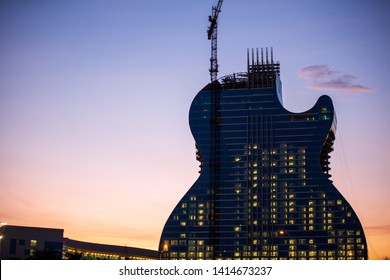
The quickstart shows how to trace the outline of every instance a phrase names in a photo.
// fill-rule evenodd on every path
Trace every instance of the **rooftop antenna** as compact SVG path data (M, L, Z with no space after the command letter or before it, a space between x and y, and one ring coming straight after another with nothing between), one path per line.
M208 36L208 40L211 40L211 47L210 72L211 82L213 82L217 80L218 71L217 50L217 24L218 16L221 11L221 7L223 2L223 0L219 0L217 6L213 6L212 9L212 15L209 16L210 25L207 32Z

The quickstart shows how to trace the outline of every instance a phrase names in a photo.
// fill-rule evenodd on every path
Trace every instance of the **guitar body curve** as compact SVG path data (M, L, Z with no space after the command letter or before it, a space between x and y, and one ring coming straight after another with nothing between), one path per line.
M175 207L168 219L162 232L159 248L161 259L367 259L367 246L362 226L351 206L333 184L330 173L329 159L335 137L337 123L332 100L327 96L321 96L311 109L302 113L291 113L282 106L280 79L276 76L274 86L255 88L238 86L234 88L218 82L208 85L198 93L192 103L189 116L190 127L198 148L198 158L201 162L201 175Z

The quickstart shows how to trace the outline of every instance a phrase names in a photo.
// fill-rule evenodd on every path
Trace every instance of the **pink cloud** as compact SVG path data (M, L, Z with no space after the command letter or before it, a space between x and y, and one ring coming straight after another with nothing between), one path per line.
M334 72L326 65L312 65L314 66L309 66L304 68L300 70L299 75L301 77L305 79L310 79L308 80L314 79L318 79L326 77L328 77L334 74Z
M298 74L301 78L312 81L309 85L310 88L317 90L342 91L351 91L364 92L368 93L373 92L373 89L369 87L354 83L357 77L347 74L341 74L338 72L333 70L327 65L315 65L302 68Z

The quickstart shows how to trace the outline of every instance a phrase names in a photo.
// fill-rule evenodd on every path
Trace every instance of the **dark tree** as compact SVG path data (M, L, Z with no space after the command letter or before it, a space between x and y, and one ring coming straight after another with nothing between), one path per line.
M61 256L61 252L58 251L53 249L46 249L42 250L38 250L34 251L33 255L26 259L33 260L56 260L61 259L60 254Z
M66 253L65 251L65 256L67 260L81 260L83 256L83 253L81 252L75 252L77 251L71 252L67 251Z

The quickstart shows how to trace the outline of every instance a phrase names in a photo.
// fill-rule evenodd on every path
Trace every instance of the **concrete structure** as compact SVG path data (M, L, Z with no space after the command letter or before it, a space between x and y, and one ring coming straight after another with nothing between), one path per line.
M5 225L0 228L0 259L5 260L42 259L76 259L101 260L149 260L158 259L159 256L157 251L145 249L123 246L100 244L88 242L78 241L63 237L64 229L45 228L21 226Z
M36 252L52 251L53 258L62 259L63 229L43 228L20 226L5 225L0 228L0 259L5 260L18 260L32 258Z
M131 247L101 244L86 242L79 241L66 238L64 240L64 258L67 258L67 252L72 254L76 253L80 254L81 259L98 260L151 260L158 259L158 252L153 250L144 249Z

